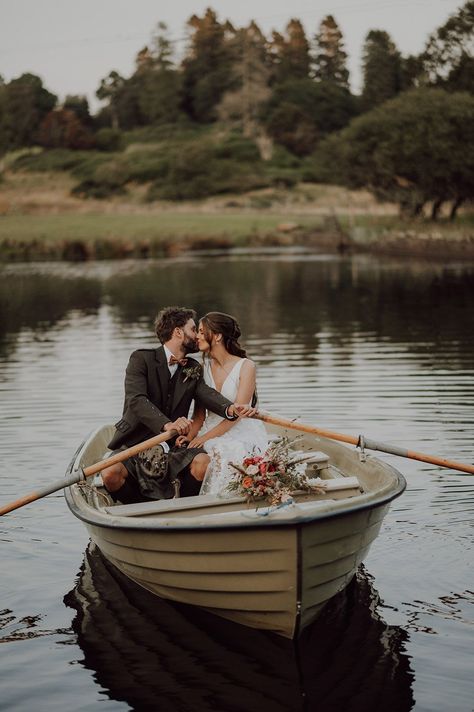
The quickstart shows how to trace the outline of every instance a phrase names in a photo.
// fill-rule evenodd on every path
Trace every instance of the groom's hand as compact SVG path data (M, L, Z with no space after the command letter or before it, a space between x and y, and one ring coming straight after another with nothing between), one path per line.
M240 417L252 417L258 413L258 408L253 407L249 404L240 404L234 403L228 408L228 412L231 417L235 416Z
M180 417L173 422L166 423L163 427L163 431L176 430L179 435L185 435L188 433L191 426L191 420L184 417Z

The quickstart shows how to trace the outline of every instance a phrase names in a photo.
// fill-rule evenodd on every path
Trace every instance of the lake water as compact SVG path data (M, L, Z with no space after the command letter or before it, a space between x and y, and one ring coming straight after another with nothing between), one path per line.
M0 268L0 503L5 503L62 476L77 446L93 427L117 419L121 412L124 369L132 349L155 344L151 323L157 310L168 303L193 306L200 315L213 308L234 314L241 323L245 345L257 364L261 406L274 414L348 434L368 437L467 463L474 462L474 266L329 256L300 252L265 252L257 254L206 255L156 262L10 265ZM0 710L188 710L239 711L264 710L470 712L474 709L473 544L474 477L418 462L380 455L405 474L409 488L393 505L362 569L348 590L329 604L320 620L305 633L297 650L288 641L215 618L199 610L154 599L125 580L88 547L87 531L70 513L60 492L0 518Z

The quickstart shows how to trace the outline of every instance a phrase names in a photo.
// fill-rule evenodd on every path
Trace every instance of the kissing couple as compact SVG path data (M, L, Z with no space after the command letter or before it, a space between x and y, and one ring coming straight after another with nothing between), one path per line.
M155 319L155 333L162 345L155 349L139 349L132 353L126 371L123 416L115 425L115 432L108 446L113 454L160 433L174 430L179 434L166 443L159 445L102 470L103 484L114 500L125 504L181 496L204 494L226 496L226 489L235 472L229 463L243 461L246 456L256 452L264 453L269 443L263 422L251 418L256 412L256 369L239 342L241 331L235 317L219 312L209 312L197 322L194 309L173 306L162 309ZM202 354L202 364L187 355L198 351Z

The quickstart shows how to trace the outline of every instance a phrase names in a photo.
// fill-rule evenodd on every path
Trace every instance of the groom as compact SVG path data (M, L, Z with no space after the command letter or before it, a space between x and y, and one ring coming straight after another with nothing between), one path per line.
M162 345L156 349L140 349L132 353L126 370L125 383L125 398L122 418L115 426L115 432L108 446L113 452L129 447L162 432L176 430L179 435L187 435L191 424L188 415L193 398L198 400L205 408L232 421L240 415L246 415L249 409L232 403L204 383L200 364L186 355L197 351L196 313L191 309L179 307L167 307L158 314L155 321L155 332ZM102 470L103 483L114 499L126 503L173 497L174 483L179 480L181 497L198 494L210 458L202 448L177 447L171 439L171 448L165 443Z

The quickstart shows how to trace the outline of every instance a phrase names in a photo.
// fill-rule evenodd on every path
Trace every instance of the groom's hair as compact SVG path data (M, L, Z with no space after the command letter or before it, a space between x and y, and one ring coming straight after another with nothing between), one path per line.
M172 336L175 328L183 328L190 318L196 320L196 313L193 309L182 307L173 306L162 309L155 318L154 326L156 334L161 343L166 343Z

